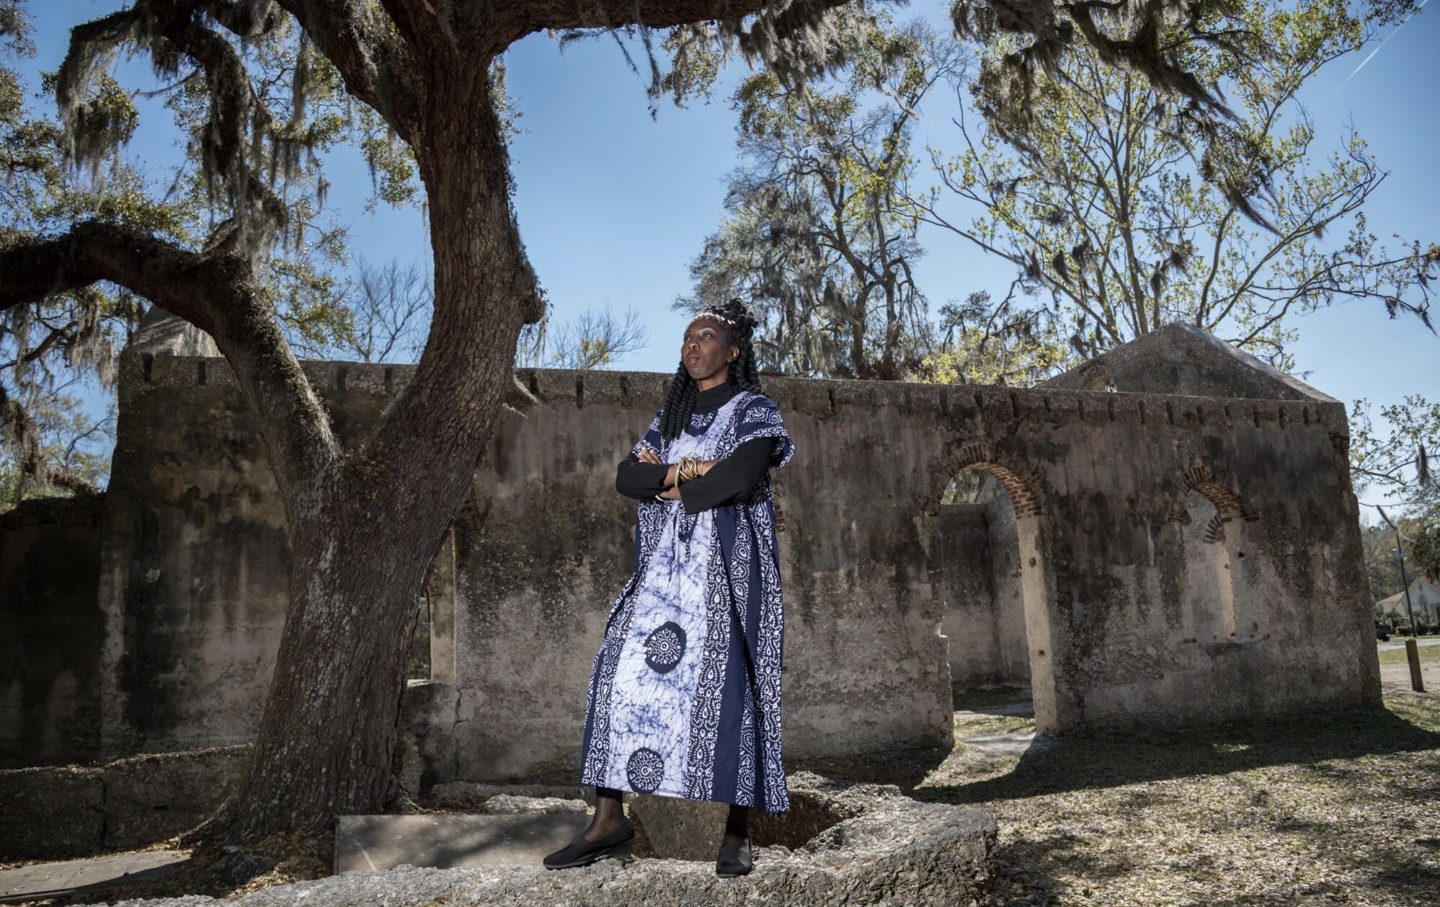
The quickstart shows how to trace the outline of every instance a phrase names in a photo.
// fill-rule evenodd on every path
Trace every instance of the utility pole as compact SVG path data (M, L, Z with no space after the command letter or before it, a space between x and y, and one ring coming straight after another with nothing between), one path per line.
M1416 635L1416 625L1409 589L1409 585L1405 570L1402 542L1398 529L1379 506L1375 507L1382 519L1394 530L1397 545L1394 550L1400 568L1408 621L1410 625L1410 632L1404 641L1411 676L1412 688L1416 691L1424 692L1424 687Z

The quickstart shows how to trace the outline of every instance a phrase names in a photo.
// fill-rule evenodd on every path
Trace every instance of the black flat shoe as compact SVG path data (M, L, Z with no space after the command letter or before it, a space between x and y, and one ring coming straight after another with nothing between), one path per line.
M748 835L739 847L726 847L722 846L719 850L716 866L716 874L722 878L731 878L748 874L753 868L753 859L750 840Z
M606 858L625 858L629 856L630 845L635 836L634 825L626 818L619 829L593 842L585 840L582 834L578 835L565 847L545 857L542 864L548 869L563 869L585 866Z

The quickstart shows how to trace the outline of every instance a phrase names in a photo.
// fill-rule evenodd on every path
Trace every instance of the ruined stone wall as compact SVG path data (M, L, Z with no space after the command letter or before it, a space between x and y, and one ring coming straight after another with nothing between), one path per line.
M1024 579L1036 573L1022 565L1019 547L1021 528L1008 494L1000 482L991 477L982 487L981 501L986 509L991 557L989 568L995 593L994 601L995 629L998 648L998 679L1001 683L1024 686L1030 682L1030 660L1026 624Z
M98 599L104 615L101 705L104 755L112 756L248 743L257 727L287 605L289 546L283 507L247 407L222 360L128 355L122 356L116 445L107 497Z
M1007 592L1003 566L991 571L998 621L1017 596L1022 600L1039 723L1057 729L1210 721L1277 713L1318 704L1359 705L1378 702L1378 679L1358 545L1357 506L1349 485L1343 406L1323 401L1265 401L1142 394L915 387L876 389L908 398L912 417L934 406L933 465L924 471L931 498L960 467L973 466L994 476L1014 505L1019 575ZM996 519L990 549L994 560L1006 534ZM1019 634L1001 629L1001 651L1013 646Z
M99 716L101 613L95 598L100 546L100 518L105 498L97 497L28 501L0 517L0 769L94 759L100 748Z
M1062 731L1150 722L1170 724L1378 702L1378 681L1354 498L1347 478L1344 408L1333 402L769 379L799 453L776 477L786 609L786 755L795 760L949 741L951 666L970 679L1032 680L1040 726ZM432 680L408 690L406 712L433 781L571 774L575 770L589 669L613 598L631 569L633 504L613 492L614 468L664 398L662 374L520 372L540 406L513 395L429 580ZM122 364L119 437L105 520L99 599L105 620L101 699L106 755L246 742L256 728L283 618L289 559L282 507L250 416L223 360L128 354ZM311 363L305 367L348 444L361 437L413 372L407 367ZM939 506L949 478L969 467L986 473L991 491L969 511Z
M1107 390L1175 395L1201 395L1227 399L1282 400L1334 403L1333 399L1297 379L1203 331L1182 323L1168 323L1128 343L1104 352L1059 375L1042 382L1042 388L1101 391Z
M942 504L937 515L936 556L940 570L937 585L942 596L943 630L946 637L952 685L959 687L1002 682L1003 671L995 610L996 600L992 567L995 555L991 548L991 535L984 505L973 503Z
M973 680L1034 680L1040 724L1054 730L1256 717L1310 706L1377 704L1378 682L1359 558L1357 512L1344 469L1344 411L1337 405L1196 397L771 380L806 467L778 477L778 495L789 531L782 538L789 620L786 719L791 757L854 752L941 736L945 668L964 663ZM636 396L660 400L659 376L584 376L539 372L535 390L580 425L570 434L546 412L515 435L499 436L477 481L492 485L486 525L513 527L502 536L459 527L455 547L462 602L479 600L463 583L503 587L517 575L504 564L572 563L549 589L533 581L516 587L501 610L460 608L456 622L483 617L482 632L458 631L461 671L453 684L427 691L428 753L443 775L465 776L489 766L520 774L548 760L566 767L574 752L549 748L580 720L577 705L559 690L584 684L594 643L536 652L515 639L558 639L574 589L585 589L594 569L563 530L575 524L594 552L612 543L594 513L535 515L533 501L609 490L612 455L593 478L574 438L591 438L624 452L645 416L620 425L575 414ZM947 481L961 468L983 469L992 479L984 503L986 544L975 543L976 521L937 504ZM527 733L502 733L484 720L495 702L512 704ZM598 611L579 639L599 636ZM936 644L944 625L951 652Z
M148 754L97 765L17 768L0 772L0 861L61 858L143 847L190 830L212 815L238 788L249 764L250 745L219 749L193 750L175 754Z
M1378 679L1359 544L1357 511L1344 454L1344 412L1338 404L1238 401L1114 394L1084 415L1109 427L1093 436L1062 429L1048 439L1063 453L1063 469L1050 469L1046 524L1053 589L1051 634L1057 683L1054 721L1057 727L1133 724L1141 721L1216 720L1279 712L1312 704L1355 705L1378 702ZM1187 557L1187 534L1198 522L1213 551L1198 562Z
M411 689L408 710L422 736L433 778L511 777L574 769L590 665L614 596L631 569L634 504L614 492L614 469L662 400L663 376L541 372L524 375L546 404L505 411L431 580L434 682ZM284 614L288 561L282 511L263 451L225 364L217 360L157 356L129 358L122 365L122 410L100 596L108 620L103 705L108 755L248 741L257 723ZM949 677L926 547L918 541L904 472L848 463L848 451L874 447L885 426L861 419L842 427L823 385L802 382L781 404L811 400L788 420L805 465L778 475L787 602L786 716L789 752L800 758L915 744L935 745L949 740ZM311 363L306 369L331 408L341 436L353 442L411 375L407 368ZM824 473L829 458L839 470L864 468L873 480L855 484Z

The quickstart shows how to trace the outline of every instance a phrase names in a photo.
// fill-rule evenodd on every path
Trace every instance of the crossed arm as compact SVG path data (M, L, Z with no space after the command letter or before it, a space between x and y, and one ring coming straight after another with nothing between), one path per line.
M650 500L657 496L665 499L682 501L687 512L696 513L721 505L753 488L763 477L778 439L771 437L750 439L741 444L732 455L723 459L703 461L700 466L701 477L676 485L675 464L664 464L652 451L642 450L639 456L632 454L621 461L617 469L616 489L622 494L640 500Z

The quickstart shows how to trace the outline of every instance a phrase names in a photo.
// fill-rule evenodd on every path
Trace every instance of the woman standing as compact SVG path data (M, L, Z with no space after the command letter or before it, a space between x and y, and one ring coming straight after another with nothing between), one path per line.
M682 343L682 360L663 407L617 472L617 490L640 501L637 517L635 571L613 606L591 679L584 736L582 783L596 785L597 807L589 826L566 847L545 858L547 868L579 867L624 851L635 832L622 810L622 791L731 803L716 869L723 878L749 873L753 863L748 833L749 808L782 813L789 805L781 758L780 701L783 624L778 547L769 468L783 466L794 452L776 404L761 392L750 336L756 322L737 299L724 306L700 313L687 328Z

